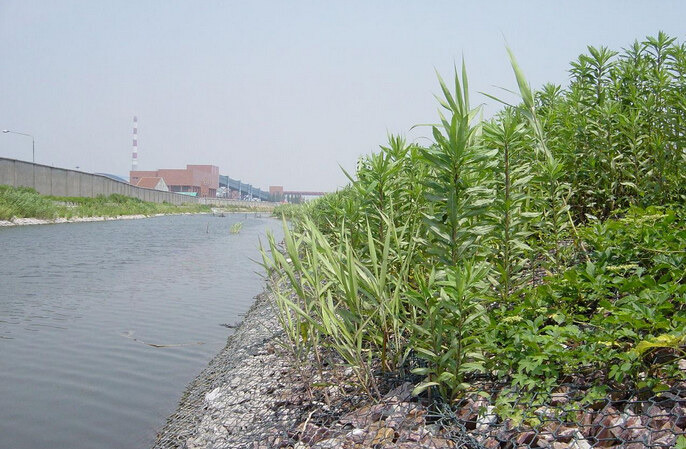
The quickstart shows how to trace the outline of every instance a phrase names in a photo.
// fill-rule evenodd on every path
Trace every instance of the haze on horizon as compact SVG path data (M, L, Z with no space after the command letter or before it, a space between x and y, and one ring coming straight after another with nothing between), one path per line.
M414 124L437 122L436 71L451 79L454 63L466 60L473 104L485 103L487 116L498 109L481 91L503 96L501 88L517 88L504 47L509 44L534 88L548 82L567 85L569 63L590 45L618 50L661 30L683 42L686 3L675 1L647 2L631 0L555 2L494 0L487 2L441 1L252 2L124 1L120 2L1 0L0 11L0 128L33 134L36 141L36 163L128 176L131 165L132 118L139 118L139 169L182 168L187 164L217 164L222 173L264 189L279 184L290 190L332 191L348 183L340 167L352 172L359 156L375 151L386 142L387 133L398 133L421 143L431 133L427 127L409 130ZM31 140L23 136L0 133L0 156L31 161Z

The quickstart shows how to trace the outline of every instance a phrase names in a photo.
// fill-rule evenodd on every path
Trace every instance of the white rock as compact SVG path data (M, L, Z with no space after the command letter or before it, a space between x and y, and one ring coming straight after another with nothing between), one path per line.
M477 423L476 427L478 431L483 432L487 431L491 425L495 424L497 420L497 416L494 412L495 407L491 405L486 407L485 414L477 419Z
M205 398L205 402L209 405L211 405L219 400L222 396L222 394L221 387L219 387L206 394Z
M569 446L570 449L591 449L592 446L590 445L581 433L577 430L574 436L574 439Z

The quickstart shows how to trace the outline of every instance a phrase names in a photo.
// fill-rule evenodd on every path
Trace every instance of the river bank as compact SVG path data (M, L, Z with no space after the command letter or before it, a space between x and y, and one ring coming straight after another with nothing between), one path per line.
M261 436L267 434L273 423L265 416L275 401L269 401L269 394L279 394L286 385L280 380L275 389L270 380L279 379L289 371L287 359L277 356L273 341L281 331L266 292L255 297L255 302L229 339L224 349L211 361L206 369L191 383L183 394L177 410L168 419L164 427L158 434L154 448L249 447L252 441L259 441ZM287 425L294 423L288 420Z
M260 449L275 448L317 449L332 448L385 448L389 449L479 447L478 443L458 428L450 428L435 421L427 406L411 398L412 384L396 379L380 380L380 389L385 393L381 401L372 401L356 388L352 369L343 367L339 360L325 366L321 373L314 372L308 367L298 366L279 344L282 333L268 285L266 291L256 297L255 302L224 348L189 386L183 394L178 407L158 434L153 449L248 448ZM307 388L303 375L323 388L312 390Z
M107 216L85 217L76 217L68 218L60 217L53 219L25 218L15 218L11 220L0 220L0 227L22 226L29 225L38 225L55 224L70 223L93 222L116 220L127 220L148 218L157 216L172 215L170 214L163 214L147 215L138 214L134 215L124 215L112 217ZM192 213L181 213L180 215L189 215Z
M382 397L374 401L359 391L351 368L347 368L331 354L326 355L332 363L324 363L322 372L317 372L308 363L299 367L279 344L282 333L269 290L272 286L268 283L266 291L256 297L255 302L224 348L186 389L176 411L158 434L153 449L202 448L227 449L231 448L358 449L464 448L489 449L512 447L589 449L593 447L623 447L635 449L646 446L673 447L679 436L683 439L682 427L686 422L686 382L677 383L669 390L648 398L635 392L628 401L614 401L610 395L582 408L576 401L589 387L582 385L565 385L543 401L545 405L519 404L510 418L497 404L497 385L485 382L450 406L433 401L425 395L413 396L411 379L379 375L377 380ZM310 387L302 380L308 377Z
M108 216L74 217L69 218L61 217L52 219L30 218L14 218L10 220L0 220L0 227L24 226L29 225L41 225L71 223L96 222L116 220L131 220L174 215L208 215L223 216L231 214L250 214L257 215L261 213L260 211L248 210L214 210L213 208L212 212L190 212L168 213L162 213L149 215L139 214L128 215Z

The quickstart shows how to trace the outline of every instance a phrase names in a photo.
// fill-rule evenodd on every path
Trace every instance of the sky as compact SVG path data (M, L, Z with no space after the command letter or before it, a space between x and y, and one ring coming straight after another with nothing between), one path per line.
M431 128L412 126L438 122L437 73L448 80L464 58L469 77L472 106L483 103L487 117L499 107L480 91L513 100L503 89L517 89L505 47L509 45L533 87L548 83L567 85L569 64L590 45L618 50L661 30L683 42L686 31L686 2L665 0L485 1L302 1L44 0L0 0L0 128L33 135L37 163L92 172L107 172L127 177L131 166L133 115L138 117L139 169L184 168L186 164L210 164L220 167L220 173L261 188L279 184L287 190L334 191L348 182L341 168L353 173L357 159L385 145L389 133L404 135L407 140L427 144ZM31 138L6 132L0 135L0 156L31 161Z

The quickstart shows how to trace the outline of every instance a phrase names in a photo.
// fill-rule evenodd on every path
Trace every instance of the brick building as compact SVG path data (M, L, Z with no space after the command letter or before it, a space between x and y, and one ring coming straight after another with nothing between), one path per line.
M271 200L272 201L276 202L280 202L284 200L284 187L282 186L270 186L269 189L269 193Z
M186 169L159 169L155 171L130 171L130 184L135 185L139 182L141 178L153 178L158 177L163 179L171 192L195 193L200 197L215 197L217 189L219 188L219 167L211 165L187 165Z

